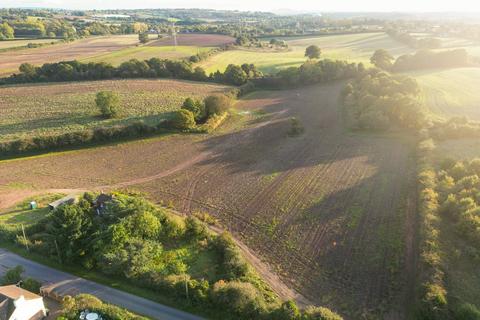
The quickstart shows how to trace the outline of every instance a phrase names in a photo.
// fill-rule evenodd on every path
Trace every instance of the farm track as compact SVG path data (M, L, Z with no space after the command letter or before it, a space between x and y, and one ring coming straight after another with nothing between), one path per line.
M348 320L388 314L393 301L404 301L402 294L407 291L402 282L401 270L413 271L405 266L405 253L414 257L413 251L403 250L405 241L411 243L411 234L404 235L405 227L404 215L400 212L405 205L402 195L407 185L409 143L394 138L361 136L344 132L338 110L337 100L341 84L280 92L256 93L241 101L236 107L247 110L262 109L267 116L246 122L243 127L194 138L179 136L142 143L120 145L64 155L0 163L0 184L15 181L45 189L67 187L77 184L83 189L133 187L148 193L153 200L173 201L178 209L188 214L199 210L208 212L218 218L223 226L265 259L285 282L315 303L326 305L340 311ZM290 116L298 117L305 128L305 134L298 137L287 137ZM30 172L41 172L45 178L41 181ZM83 170L69 170L72 166L84 164ZM389 270L399 264L399 270ZM397 236L402 243L396 245Z

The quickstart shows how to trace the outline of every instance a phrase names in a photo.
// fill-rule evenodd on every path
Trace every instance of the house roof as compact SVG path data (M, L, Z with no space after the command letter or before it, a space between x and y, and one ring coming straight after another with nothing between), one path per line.
M0 296L3 296L10 299L16 300L21 296L22 296L27 300L31 300L40 298L42 297L38 295L31 292L18 287L14 285L9 285L7 286L1 286L0 289Z

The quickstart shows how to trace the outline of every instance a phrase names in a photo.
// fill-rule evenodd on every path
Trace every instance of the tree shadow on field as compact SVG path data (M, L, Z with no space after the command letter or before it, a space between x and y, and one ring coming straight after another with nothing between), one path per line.
M214 136L201 142L201 148L212 155L200 164L206 164L218 163L228 168L231 173L240 172L255 172L262 176L300 168L304 168L359 157L366 157L370 165L377 165L376 160L368 155L371 150L386 144L392 143L390 138L347 135L343 126L338 104L338 98L341 86L337 84L330 86L316 86L292 90L260 93L249 97L242 103L241 108L250 111L254 110L259 111L262 115L250 121L244 129L221 135ZM294 137L289 135L292 117L297 118L304 129L304 133Z

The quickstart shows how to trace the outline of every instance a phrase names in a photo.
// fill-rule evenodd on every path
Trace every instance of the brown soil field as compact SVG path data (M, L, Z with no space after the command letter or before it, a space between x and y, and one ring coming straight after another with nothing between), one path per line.
M235 39L232 37L224 35L212 34L177 34L177 44L180 46L189 46L210 47L214 47L234 43ZM169 36L164 38L157 40L149 42L146 46L172 46L174 45L172 36Z
M245 114L232 117L221 130L211 135L175 135L110 146L0 162L0 201L21 190L134 188L146 192L155 201L172 201L180 212L206 211L218 218L223 226L231 231L274 269L281 279L313 302L339 311L346 319L407 319L407 307L414 262L414 206L408 190L413 180L413 160L410 156L413 143L404 138L355 134L344 130L337 100L342 84L317 86L296 90L253 93L235 106ZM305 128L305 133L297 137L288 137L291 116L297 117Z
M23 63L30 63L36 65L61 61L79 59L85 58L126 48L138 44L138 35L113 35L115 36L97 37L92 37L68 43L38 48L20 50L13 52L6 52L0 53L0 76L4 76L18 71L19 66Z

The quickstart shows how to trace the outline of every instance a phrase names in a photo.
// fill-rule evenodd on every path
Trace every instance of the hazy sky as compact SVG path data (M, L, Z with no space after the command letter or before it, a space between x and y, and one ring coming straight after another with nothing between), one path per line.
M259 0L155 0L138 0L134 1L130 0L0 0L0 7L46 7L76 9L94 9L137 8L204 8L227 9L250 10L273 11L281 9L287 9L321 11L415 11L419 12L456 11L469 12L476 11L480 11L480 0L366 0Z

